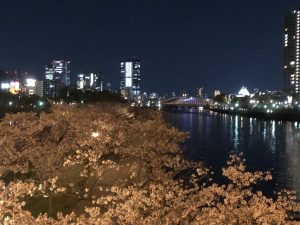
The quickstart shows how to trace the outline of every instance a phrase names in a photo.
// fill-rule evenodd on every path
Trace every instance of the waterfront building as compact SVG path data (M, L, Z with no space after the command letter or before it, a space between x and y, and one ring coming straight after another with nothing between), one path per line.
M248 90L245 86L241 86L243 87L239 90L238 95L235 96L240 97L250 96L250 94Z
M300 94L300 69L299 52L300 30L300 9L294 10L288 13L285 18L284 29L284 66L283 64L284 70L284 92L288 94L294 94L292 93Z
M121 70L121 78L120 87L121 93L125 99L136 100L140 97L141 93L141 61L137 59L134 58L134 59L122 61L120 64Z
M201 88L197 88L197 97L203 98L204 96L204 89L202 86Z

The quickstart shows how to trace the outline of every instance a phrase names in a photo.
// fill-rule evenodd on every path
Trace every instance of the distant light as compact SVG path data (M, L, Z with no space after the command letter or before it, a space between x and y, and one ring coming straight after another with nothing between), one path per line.
M291 96L287 96L287 100L288 104L291 104L292 102L293 97Z
M8 83L1 83L1 89L9 89L10 88L10 84Z
M101 134L98 132L93 132L92 135L92 137L96 137L95 138L99 136Z
M238 95L244 97L245 96L249 96L250 94L246 87L242 86L242 87L239 92Z
M10 92L13 94L17 94L17 93L20 89L20 84L18 81L14 82L16 81L11 81L13 82L10 82Z
M28 78L30 79L26 79L27 87L35 87L36 85L36 80L34 79Z

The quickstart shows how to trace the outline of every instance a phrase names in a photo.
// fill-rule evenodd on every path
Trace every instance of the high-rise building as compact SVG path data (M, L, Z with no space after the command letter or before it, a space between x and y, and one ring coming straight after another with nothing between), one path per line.
M141 64L140 60L133 58L135 59L122 61L120 65L121 69L121 78L120 87L121 93L124 97L126 99L134 100L138 100L141 94Z
M60 80L62 84L66 85L64 86L69 86L70 84L70 73L69 69L70 61L60 60L54 60L52 63L54 72L54 76L56 80Z
M103 91L103 76L99 73L91 73L87 74L79 74L77 77L77 88L80 89L93 89L101 91Z
M26 81L25 86L26 94L29 95L37 95L41 97L43 97L43 81L40 81L33 78L27 78Z
M44 95L44 82L39 80L37 80L36 85L36 95L40 96L41 97L45 96Z
M202 86L201 88L197 88L197 97L203 98L204 96L204 89Z
M51 64L46 66L45 69L45 93L46 95L54 98L58 96L59 92L60 89L65 86L69 86L70 84L70 71L69 69L70 61L60 60L53 60Z
M44 91L46 96L55 97L55 83L54 74L53 65L48 65L46 66L45 67L45 76Z
M300 10L295 10L288 13L285 18L284 29L284 91L289 94L300 93L300 72L299 57L300 25Z

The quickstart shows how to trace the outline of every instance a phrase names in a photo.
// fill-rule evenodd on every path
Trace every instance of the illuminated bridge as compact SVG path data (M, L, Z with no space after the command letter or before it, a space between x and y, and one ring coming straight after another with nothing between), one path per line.
M185 98L181 97L183 98L176 98L168 99L162 102L162 106L165 107L203 107L208 105L212 102L210 100L206 98L192 97Z

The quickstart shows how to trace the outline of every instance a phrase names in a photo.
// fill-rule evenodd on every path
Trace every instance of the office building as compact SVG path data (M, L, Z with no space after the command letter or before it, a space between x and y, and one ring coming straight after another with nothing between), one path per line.
M26 94L30 96L31 95L37 95L41 97L43 97L43 81L41 81L31 78L27 78L25 84L25 86Z
M300 10L295 10L288 13L285 18L284 29L284 86L284 92L288 94L294 94L292 93L300 94L300 77L299 56L300 26Z
M45 86L44 90L46 95L50 97L54 98L58 97L60 89L65 86L69 86L70 84L70 71L69 69L70 61L60 60L53 60L51 64L46 66L45 69L45 82L44 86Z
M141 96L141 64L140 60L138 60L134 58L135 59L122 61L120 65L121 67L121 78L120 87L121 93L125 99L128 99L137 101Z
M55 85L54 74L53 65L50 64L50 65L45 66L45 76L44 91L45 95L51 97L55 97Z
M84 90L88 89L92 89L96 90L103 91L103 76L99 73L91 73L87 74L79 74L77 77L77 88L80 89Z
M36 92L35 94L41 97L45 96L44 95L44 81L38 80L36 82Z
M69 86L70 84L70 73L69 69L70 61L60 60L55 60L52 62L54 75L55 80L59 80L64 86Z

